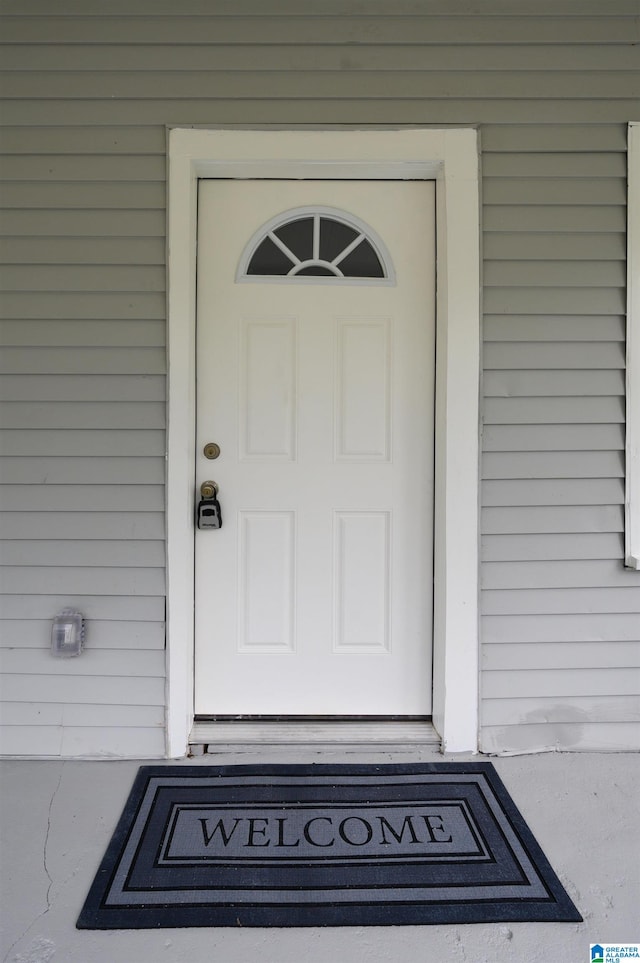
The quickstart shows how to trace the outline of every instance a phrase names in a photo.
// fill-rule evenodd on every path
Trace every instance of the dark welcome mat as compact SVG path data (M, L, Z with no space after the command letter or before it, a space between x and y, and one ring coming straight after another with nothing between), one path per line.
M513 921L580 921L578 914L490 762L405 765L276 765L221 767L142 767L78 921L79 928L135 928L205 926L312 926L379 925Z

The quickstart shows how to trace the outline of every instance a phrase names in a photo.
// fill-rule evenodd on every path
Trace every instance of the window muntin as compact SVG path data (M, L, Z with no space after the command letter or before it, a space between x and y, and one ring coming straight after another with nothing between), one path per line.
M372 283L394 283L394 275L390 257L384 245L369 226L344 212L326 208L301 208L285 212L261 227L250 240L241 258L237 279L241 281L261 280L316 281Z

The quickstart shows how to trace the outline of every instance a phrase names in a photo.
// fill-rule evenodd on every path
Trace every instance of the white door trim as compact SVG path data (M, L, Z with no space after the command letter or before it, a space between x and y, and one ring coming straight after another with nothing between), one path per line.
M195 363L197 182L200 177L227 178L436 179L437 292L434 620L434 723L446 752L477 751L478 742L478 640L480 293L479 156L478 132L474 129L258 130L217 130L172 128L168 135L168 357L167 546L167 756L184 756L193 719L194 586L193 537L195 453Z

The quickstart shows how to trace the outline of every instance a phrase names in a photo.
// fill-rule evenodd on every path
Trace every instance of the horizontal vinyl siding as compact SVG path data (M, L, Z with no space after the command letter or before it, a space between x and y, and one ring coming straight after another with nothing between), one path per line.
M612 150L595 133L589 145L582 133L578 152L567 152L567 141L554 148L547 133L537 149L484 153L485 261L482 601L482 747L489 752L553 748L612 749L637 745L640 722L640 585L636 574L623 568L624 440L624 312L625 243L623 211L625 184L625 154ZM508 149L507 131L501 131L500 146ZM490 150L491 137L484 137L484 151Z
M0 638L5 674L4 750L15 753L156 755L163 752L164 680L165 125L478 124L482 141L484 256L482 743L488 750L513 751L541 747L622 748L638 741L637 705L627 690L639 657L640 580L622 569L623 504L626 122L638 113L638 0L539 0L437 0L357 3L258 0L111 0L107 16L102 0L4 0L2 38L3 123L1 256L0 398L5 404L1 428L4 621ZM49 620L66 605L78 606L90 618L86 652L79 660L53 661L48 653Z
M165 683L164 585L165 373L165 190L164 129L105 131L93 125L89 115L80 128L21 128L27 140L18 144L15 130L7 130L4 148L1 240L3 307L0 321L3 477L0 529L5 539L2 554L3 623L0 632L0 667L3 671L2 750L10 754L159 756L164 753ZM51 616L70 605L87 616L86 650L79 659L53 660L48 652ZM39 51L59 49L53 39Z

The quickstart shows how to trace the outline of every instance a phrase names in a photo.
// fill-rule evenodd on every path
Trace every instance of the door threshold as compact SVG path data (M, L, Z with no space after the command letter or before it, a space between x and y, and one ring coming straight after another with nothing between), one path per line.
M430 721L347 721L343 720L329 721L324 720L294 721L221 721L199 720L194 721L188 744L200 753L209 751L208 746L217 749L222 745L299 745L306 744L375 746L380 744L393 745L425 745L439 747L441 740Z

